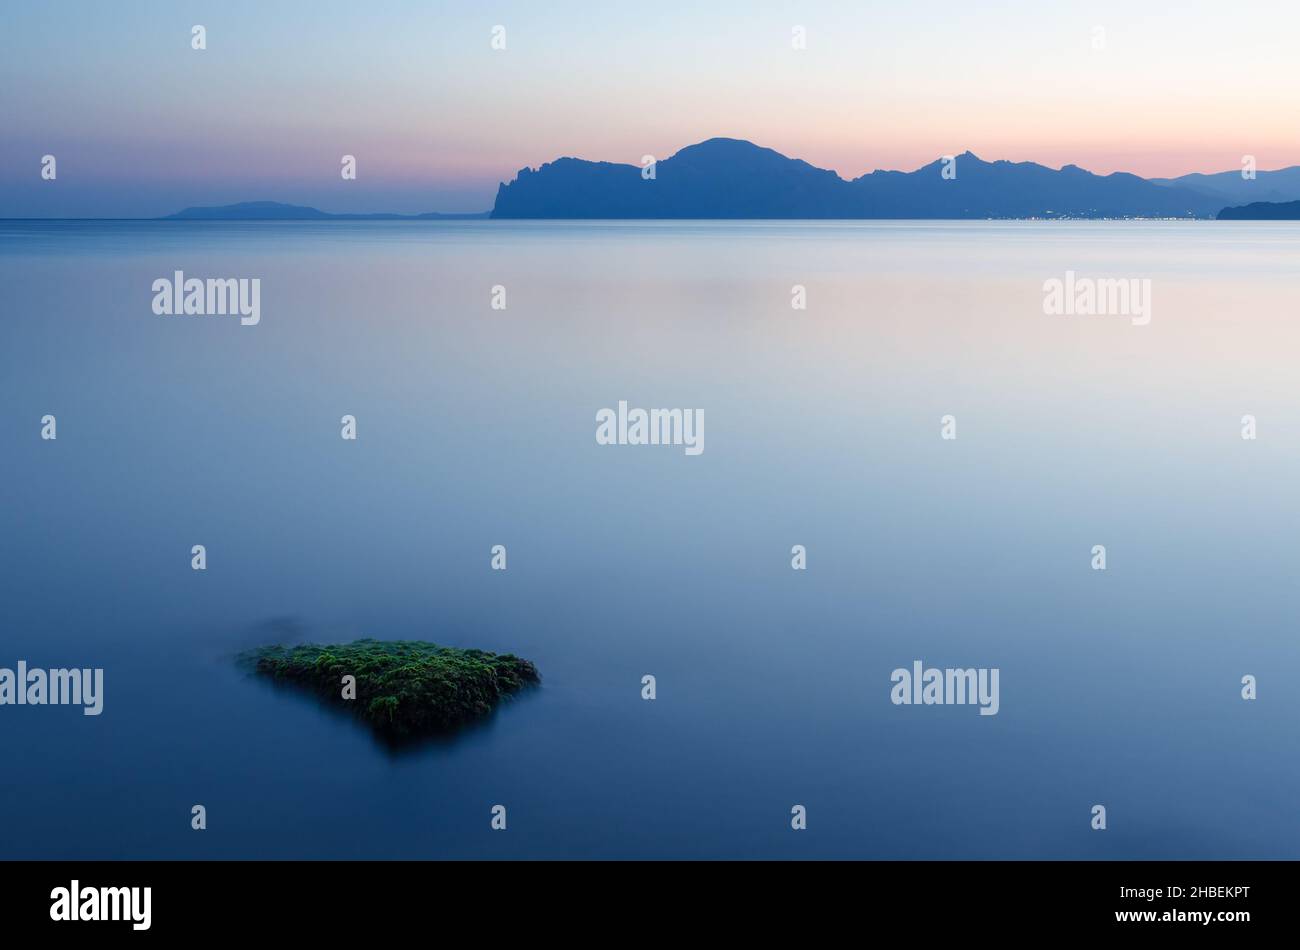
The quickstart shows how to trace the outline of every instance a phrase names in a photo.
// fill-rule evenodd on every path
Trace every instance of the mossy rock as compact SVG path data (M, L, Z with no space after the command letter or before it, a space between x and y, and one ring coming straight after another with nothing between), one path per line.
M307 690L336 705L347 706L380 733L401 737L437 734L488 714L503 698L541 680L533 663L513 655L446 647L423 641L383 641L363 639L346 644L328 645L267 646L240 654L239 661L260 675ZM356 699L344 699L344 675L356 677Z

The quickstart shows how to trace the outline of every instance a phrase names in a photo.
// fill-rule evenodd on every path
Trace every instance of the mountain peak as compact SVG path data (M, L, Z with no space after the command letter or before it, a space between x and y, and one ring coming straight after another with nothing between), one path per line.
M741 159L760 155L787 158L774 150L758 145L748 140L723 137L714 137L682 148L672 156L672 158L687 157L706 157L722 159Z
M723 136L716 136L701 141L697 143L683 147L682 151L707 147L714 148L746 148L756 150L767 150L749 140Z

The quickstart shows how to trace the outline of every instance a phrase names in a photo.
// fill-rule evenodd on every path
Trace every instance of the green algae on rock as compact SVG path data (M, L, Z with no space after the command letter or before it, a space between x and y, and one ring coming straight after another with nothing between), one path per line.
M488 714L503 698L541 680L533 663L513 655L445 647L425 641L383 641L363 639L346 644L324 645L269 646L242 653L238 659L262 676L309 690L324 699L352 709L380 733L396 736L414 736L441 732ZM347 697L346 676L355 676L355 698Z

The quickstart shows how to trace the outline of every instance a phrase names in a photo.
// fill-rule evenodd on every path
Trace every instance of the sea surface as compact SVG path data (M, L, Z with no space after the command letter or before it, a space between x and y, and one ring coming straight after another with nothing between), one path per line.
M597 223L421 222L2 222L0 233L0 666L103 667L104 714L67 707L0 706L0 858L1300 858L1300 226L1288 223L1144 222ZM230 658L257 644L341 641L361 637L421 639L516 653L537 663L544 685L454 738L391 749L348 715L244 675ZM891 672L913 664L1000 670L1000 710L891 704ZM188 277L261 279L261 319L154 315L152 282L180 270ZM596 412L619 404L701 410L705 449L596 444ZM1152 318L1044 314L1044 283L1066 275L1150 280ZM508 570L489 569L494 544L507 546ZM190 570L194 544L207 546L207 571ZM191 830L192 805L206 806L208 829ZM806 806L807 830L791 830L792 806ZM57 440L40 438L43 415L57 417ZM343 415L356 416L358 439L340 438ZM495 804L507 806L507 830L490 828ZM806 546L807 570L791 569L792 546ZM1258 699L1242 699L1244 675L1257 676ZM1106 831L1090 827L1095 804L1107 808ZM641 699L644 675L656 676L657 699ZM1242 416L1256 417L1257 439L1242 439ZM1106 546L1106 571L1092 570L1094 545ZM954 416L957 439L940 438L943 416Z

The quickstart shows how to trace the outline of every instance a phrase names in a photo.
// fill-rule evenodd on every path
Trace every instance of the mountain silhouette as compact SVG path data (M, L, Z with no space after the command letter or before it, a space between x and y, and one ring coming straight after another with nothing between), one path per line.
M1031 162L985 161L968 151L950 161L938 160L911 172L876 171L852 180L743 140L715 138L687 147L654 165L654 178L645 178L641 166L562 158L535 169L523 168L512 182L500 185L491 217L495 218L806 219L938 218L951 219L1013 218L1212 217L1225 205L1222 198L1175 184L1157 184L1126 172L1100 176L1070 164L1058 170ZM944 168L953 168L956 176L944 177Z
M1221 199L1226 204L1254 202L1284 202L1300 200L1300 165L1282 169L1256 172L1254 178L1243 178L1241 171L1230 171L1213 174L1194 173L1176 178L1149 179L1155 184L1182 187Z
M1300 200L1287 202L1256 202L1241 206L1223 208L1216 217L1220 220L1300 220Z

